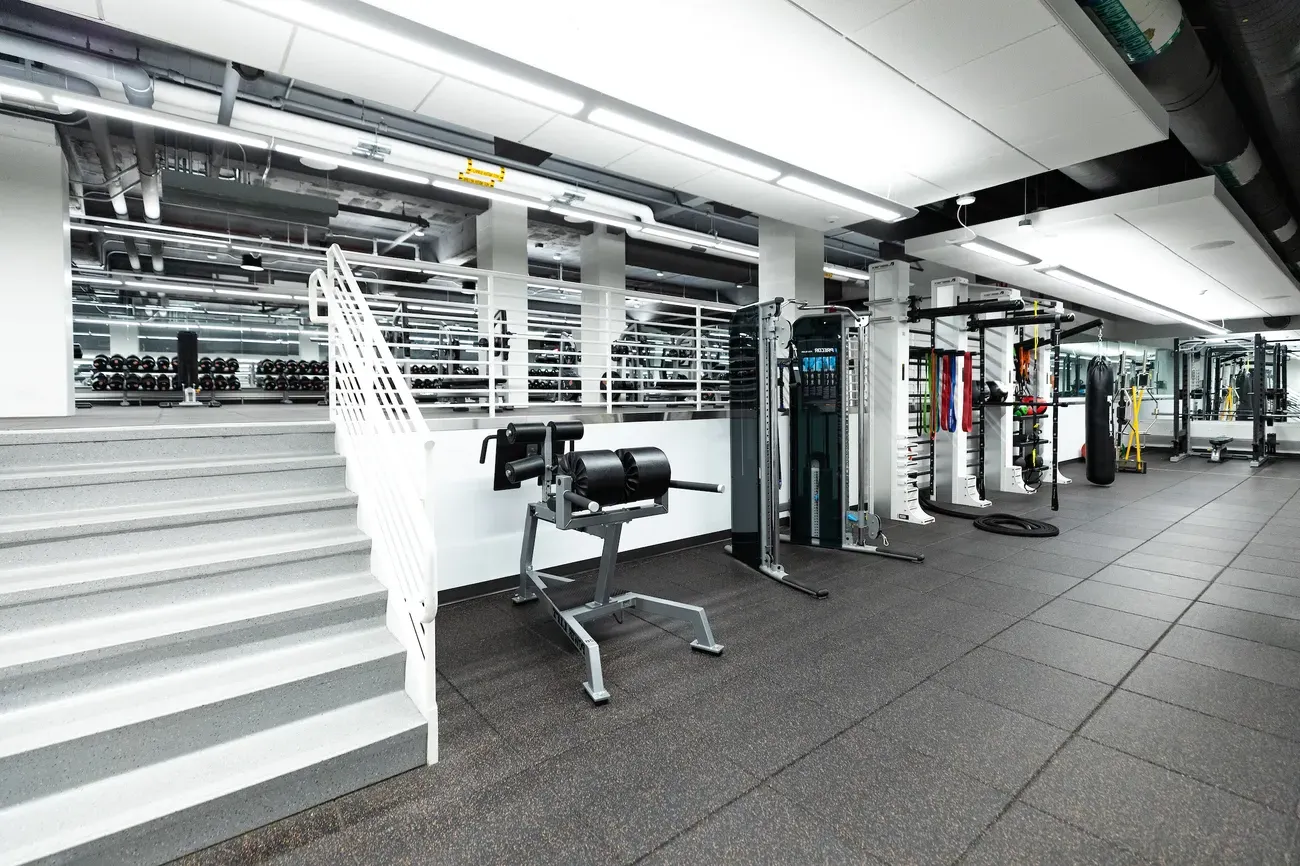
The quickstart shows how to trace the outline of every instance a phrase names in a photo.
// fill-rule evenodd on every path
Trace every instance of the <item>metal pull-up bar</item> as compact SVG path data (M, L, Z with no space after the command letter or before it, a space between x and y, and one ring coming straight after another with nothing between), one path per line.
M978 319L972 316L968 323L968 330L982 330L996 328L1026 326L1045 324L1050 324L1054 325L1063 322L1073 322L1075 317L1073 313L1052 313L1017 316L1011 316L998 319Z
M919 299L914 296L909 299L908 322L917 322L922 320L1000 312L1016 312L1024 309L1024 301L1020 299L997 299L965 302L946 307L930 308L919 308Z

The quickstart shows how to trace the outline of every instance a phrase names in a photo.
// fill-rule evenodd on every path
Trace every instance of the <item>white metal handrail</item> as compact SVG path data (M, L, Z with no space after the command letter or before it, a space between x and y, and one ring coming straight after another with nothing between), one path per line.
M337 427L352 486L358 495L363 526L373 538L372 570L390 591L400 596L423 658L432 661L432 631L424 626L434 621L437 607L437 567L434 535L421 487L424 476L412 471L412 460L428 460L432 444L429 427L341 250L335 245L327 253L327 269L314 272L309 287L311 321L328 323L330 362L330 414Z

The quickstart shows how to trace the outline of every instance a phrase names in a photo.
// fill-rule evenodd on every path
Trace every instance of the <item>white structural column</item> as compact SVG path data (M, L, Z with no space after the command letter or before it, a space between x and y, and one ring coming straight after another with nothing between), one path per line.
M140 354L140 336L138 324L128 322L108 324L109 342L109 354L117 354L127 357Z
M945 469L951 475L950 501L957 505L976 507L990 507L993 503L979 496L977 479L971 472L968 441L970 436L962 428L961 421L964 411L963 364L962 357L968 348L967 316L953 316L936 319L936 340L938 348L956 352L958 357L957 370L952 389L952 409L957 419L955 428L949 433L947 425L943 425L937 441L948 443L948 452L936 468L936 486ZM962 277L932 281L931 304L934 308L950 307L969 300L969 282ZM950 358L940 358L940 364L951 364Z
M990 406L984 410L985 436L985 490L1026 494L1034 492L1024 483L1022 468L1013 465L1014 452L1013 439L1020 425L1011 406ZM1014 346L1017 339L1016 328L990 328L985 333L985 380L997 384L1007 395L1007 401L1015 400ZM1020 296L1019 289L1005 289L1005 297L1017 300Z
M821 232L762 217L759 228L759 300L764 301L779 297L788 302L798 301L813 305L825 304L824 249L824 237ZM792 305L784 308L785 319L792 319L798 317L799 311Z
M0 115L0 259L6 264L4 277L0 282L0 417L70 416L74 413L72 296L68 209L68 181L66 163L52 124Z
M528 345L527 279L528 272L527 207L493 200L488 210L477 217L478 266L483 269L522 275L518 280L497 277L491 280L489 301L487 286L480 284L479 334L487 338L489 346L478 351L485 363L480 366L485 375L490 368L493 378L506 378L506 402L516 406L527 403ZM495 356L495 334L500 332L500 315L505 317L506 327L514 336L509 341L509 357L503 361Z
M879 516L923 524L933 523L935 519L920 510L915 475L917 450L910 424L908 379L909 371L909 326L907 322L907 300L911 289L909 267L905 261L873 264L870 269L870 291L873 304L869 327L869 388L868 399L871 447L869 508Z
M581 295L581 330L580 337L582 400L583 405L599 404L607 399L600 391L601 378L612 370L611 347L624 329L626 317L625 299L619 294L602 292L595 289L583 289ZM609 233L605 227L597 224L593 232L582 238L580 248L581 279L583 283L623 290L626 286L626 235Z

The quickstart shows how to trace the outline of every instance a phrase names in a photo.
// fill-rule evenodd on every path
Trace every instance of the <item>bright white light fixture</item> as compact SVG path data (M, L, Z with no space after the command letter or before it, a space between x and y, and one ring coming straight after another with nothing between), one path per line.
M698 246L708 248L717 247L719 242L711 236L693 233L689 235L682 233L664 230L658 228L648 227L643 229L644 235L657 237L677 243L689 246Z
M92 114L109 117L213 140L217 140L256 149L267 149L271 142L264 137L242 132L223 126L190 120L154 110L116 103L107 100L61 92L56 92L53 96L54 102L61 107L85 111Z
M104 227L101 232L106 235L117 236L190 246L220 249L226 249L229 245L224 242L182 235L174 235L108 227Z
M736 244L723 242L718 244L717 248L718 252L733 255L742 256L748 258L756 259L760 258L760 251L757 247L741 246Z
M825 273L834 276L849 280L857 280L864 281L869 279L870 275L865 272L825 264L823 268Z
M231 245L231 251L254 254L260 256L281 257L316 262L320 261L325 257L326 251L322 250L315 252L301 252L282 249L237 245Z
M796 176L790 175L780 178L777 184L787 189L851 210L866 214L880 220L891 222L915 215L917 210L865 192L850 194L812 182Z
M1042 260L1009 247L980 237L968 240L955 242L960 247L989 257L1007 264L1018 266L1026 266L1039 264Z
M573 96L459 56L445 52L429 44L405 37L399 33L303 0L276 0L270 3L241 0L243 4L291 20L309 29L327 33L354 44L361 44L389 55L567 115L575 115L585 107L584 101Z
M45 96L39 91L35 89L18 85L7 81L0 81L0 97L9 97L31 102L43 102L47 101Z
M100 228L93 226L82 223L71 223L69 226L69 230L73 232L98 233Z
M427 184L431 181L427 176L389 166L379 161L350 157L344 155L277 141L274 145L275 152L304 159L325 160L340 167L417 184Z
M123 285L123 281L109 278L76 274L72 274L71 280L76 283L91 285L116 287Z
M1231 333L1227 329L1185 314L1173 309L1150 302L1065 267L1054 266L1042 269L1039 272L1075 286L1091 291L1121 302L1156 314L1164 317L1171 318L1200 329L1207 333L1219 335Z
M571 217L580 221L589 221L624 229L629 232L640 233L645 227L640 223L600 214L557 205L551 205L549 210L562 216Z
M745 175L769 182L777 179L781 174L780 170L725 151L604 108L596 108L589 114L588 119L595 124Z
M535 209L545 210L549 207L546 202L551 199L540 200L517 195L484 187L476 184L436 179L431 181L433 186L438 188L492 200L515 204Z

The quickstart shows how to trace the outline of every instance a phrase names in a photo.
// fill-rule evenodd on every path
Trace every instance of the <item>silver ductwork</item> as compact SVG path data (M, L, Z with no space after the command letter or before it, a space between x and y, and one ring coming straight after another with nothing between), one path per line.
M1222 81L1220 70L1209 58L1195 30L1187 22L1178 0L1157 0L1140 3L1135 0L1078 0L1144 84L1169 113L1170 129L1195 160L1220 178L1258 228L1273 241L1287 264L1300 269L1300 236L1294 231L1294 221L1283 192L1266 167ZM1108 185L1123 178L1123 154L1099 165L1096 160L1066 169L1065 173L1095 192L1114 192Z

